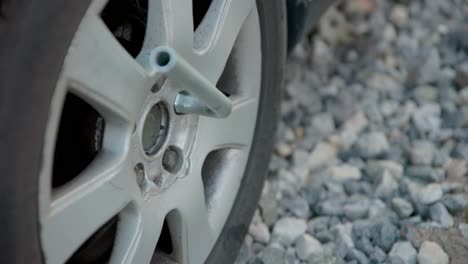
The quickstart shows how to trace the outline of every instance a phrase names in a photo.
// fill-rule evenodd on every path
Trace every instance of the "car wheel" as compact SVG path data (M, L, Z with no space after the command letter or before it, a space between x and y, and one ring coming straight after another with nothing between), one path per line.
M281 95L282 76L286 49L285 10L283 1L224 0L198 1L186 0L161 0L27 1L0 1L0 33L7 37L0 45L0 119L3 127L0 136L0 166L3 176L0 181L2 219L0 244L5 252L2 263L226 263L234 261L258 201L271 152ZM183 71L172 75L162 73L153 65L166 60L154 56L156 48L169 45L198 77L217 87L232 105L232 112L225 118L213 118L213 109L207 109L197 91ZM189 107L178 99L182 96L198 107Z

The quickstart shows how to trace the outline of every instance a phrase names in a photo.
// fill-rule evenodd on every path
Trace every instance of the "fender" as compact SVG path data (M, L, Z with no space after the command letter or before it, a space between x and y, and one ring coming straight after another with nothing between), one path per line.
M312 27L316 25L320 18L331 5L335 4L338 0L286 0L287 4L288 40L288 51L291 51L295 46L302 38L306 33L310 31Z

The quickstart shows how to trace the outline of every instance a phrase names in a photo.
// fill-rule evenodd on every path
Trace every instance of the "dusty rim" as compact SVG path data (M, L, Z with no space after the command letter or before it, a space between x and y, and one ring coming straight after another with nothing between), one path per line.
M178 263L202 263L208 255L223 227L234 201L245 169L254 132L260 92L261 74L261 51L260 28L255 0L213 0L195 31L191 0L150 0L147 6L138 1L128 9L146 10L145 33L139 50L126 44L126 34L137 34L139 28L133 24L132 33L125 33L128 28L108 25L106 9L114 2L94 0L84 16L67 55L54 95L45 141L43 167L39 181L39 206L42 248L47 263L107 261L111 263L148 263L153 259L164 259ZM232 113L226 119L217 119L190 114L178 115L173 106L176 95L185 89L154 71L149 62L151 50L160 45L170 46L229 97L233 105Z

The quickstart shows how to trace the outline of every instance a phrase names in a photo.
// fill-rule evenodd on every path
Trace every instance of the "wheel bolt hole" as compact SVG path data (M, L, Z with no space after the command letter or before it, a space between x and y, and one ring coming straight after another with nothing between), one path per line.
M156 93L160 91L165 82L167 78L165 75L162 75L156 82L153 86L151 90L151 92Z
M145 169L143 164L141 163L137 163L134 168L134 171L136 175L136 180L138 185L142 188L145 182Z
M156 54L156 62L158 66L163 67L168 65L171 59L171 56L169 52L163 50Z
M173 146L169 146L165 151L163 156L162 163L164 169L169 172L173 174L175 174L179 172L182 166L183 162L183 158L182 151L177 147Z

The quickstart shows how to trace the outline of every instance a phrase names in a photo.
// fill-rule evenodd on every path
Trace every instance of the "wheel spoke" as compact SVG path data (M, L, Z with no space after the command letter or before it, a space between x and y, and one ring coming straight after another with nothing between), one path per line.
M204 76L214 83L219 79L233 47L237 37L249 15L254 8L255 4L255 0L214 0L204 20L200 25L195 34L194 44L195 48L203 54L201 60L205 66L206 72L203 72Z
M181 234L182 250L184 258L184 263L202 263L207 256L203 255L209 253L209 249L211 248L214 241L213 233L209 224L208 214L205 202L203 184L201 180L201 174L197 173L197 179L189 179L194 183L190 184L189 197L179 209L182 219ZM187 177L194 176L196 175L190 175Z
M161 195L159 203L174 208L176 213L170 213L167 220L171 229L171 235L174 248L174 254L180 263L203 263L213 244L216 237L210 225L209 221L207 208L205 202L203 183L201 179L201 168L193 167L191 173L183 178L178 179L171 188Z
M72 91L83 97L101 112L101 114L111 116L118 116L126 119L133 118L145 95L145 90L150 89L150 82L149 78L142 67L136 62L118 42L97 14L91 8L86 14L82 21L76 34L64 65L64 74L71 84Z
M41 228L44 251L47 263L62 263L68 259L79 247L87 239L105 223L116 215L133 199L135 192L138 192L136 184L130 181L129 177L130 170L123 164L110 168L106 166L102 166L99 164L111 164L116 161L114 159L106 160L106 155L101 155L96 161L86 169L76 182L57 190L53 197L48 212L41 220Z
M248 147L252 140L254 128L256 128L250 124L255 124L258 105L256 98L249 98L233 104L233 110L229 117L222 119L200 118L200 122L197 141L195 148L197 155L204 156L213 150L230 147L235 148L241 148Z
M161 232L164 221L165 213L164 208L159 208L160 203L156 201L144 202L142 206L146 208L140 208L140 213L135 213L133 208L121 214L121 218L118 236L114 248L112 258L110 263L149 263L154 253L157 242Z
M144 49L151 50L155 47L161 45L169 45L185 56L190 56L192 52L193 42L193 25L192 4L192 0L149 0L148 17L147 29L145 37Z

